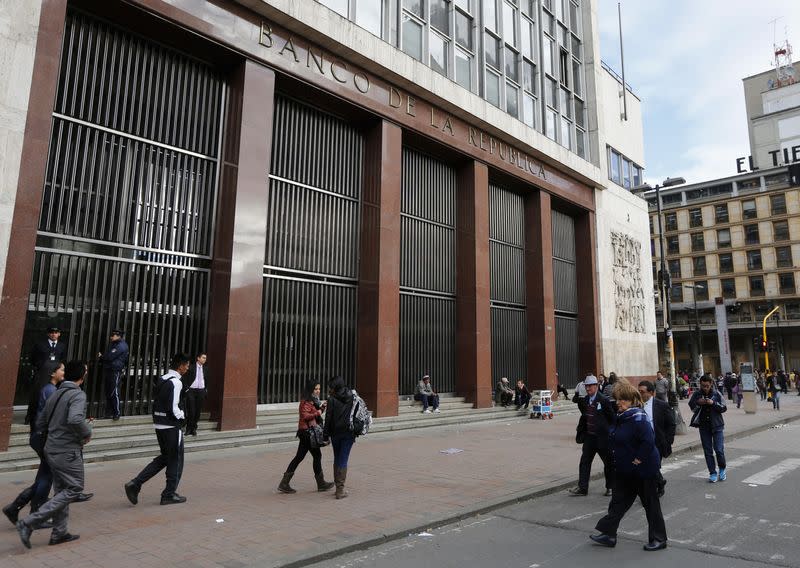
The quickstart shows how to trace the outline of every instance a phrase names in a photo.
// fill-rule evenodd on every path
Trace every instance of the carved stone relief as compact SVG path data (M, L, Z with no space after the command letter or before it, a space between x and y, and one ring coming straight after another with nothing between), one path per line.
M611 231L611 242L613 251L613 271L615 302L615 328L619 330L634 333L646 333L645 326L645 294L642 286L641 267L641 242L623 233Z

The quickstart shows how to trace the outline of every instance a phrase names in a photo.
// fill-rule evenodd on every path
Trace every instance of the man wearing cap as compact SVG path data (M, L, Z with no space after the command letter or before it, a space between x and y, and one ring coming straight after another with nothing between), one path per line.
M110 334L110 341L104 353L98 355L101 366L106 397L106 418L111 417L114 421L119 420L120 414L119 386L121 374L128 360L129 348L123 337L124 333L120 328L114 328Z
M422 413L431 413L429 406L433 406L433 413L439 413L439 396L432 388L430 380L430 376L426 374L422 378L418 383L415 395L415 400L421 401L423 405Z
M503 407L509 406L513 399L515 394L514 389L512 389L507 378L503 376L500 381L496 384L495 395L495 404L499 404Z
M584 379L583 383L587 393L582 405L585 409L579 425L584 424L582 453L579 468L579 485L568 492L572 495L587 495L592 463L596 454L600 455L604 468L606 490L605 495L610 496L613 485L614 469L612 457L608 448L609 436L609 430L615 419L615 413L610 400L598 391L598 381L596 377L590 374Z
M64 341L60 340L61 331L60 327L52 326L47 329L47 338L43 338L35 342L31 350L30 359L33 369L33 384L39 384L39 375L43 370L48 362L54 362L65 363L67 352L67 347Z

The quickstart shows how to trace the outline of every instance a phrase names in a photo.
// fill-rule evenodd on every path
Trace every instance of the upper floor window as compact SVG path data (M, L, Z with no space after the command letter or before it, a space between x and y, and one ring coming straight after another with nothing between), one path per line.
M782 241L789 240L790 238L788 221L785 220L781 221L777 221L773 223L774 241Z
M677 235L673 236L667 237L667 249L668 254L679 254L679 240Z
M746 200L742 202L742 215L743 219L750 219L757 218L757 212L755 200Z
M782 247L776 247L775 251L776 255L776 264L778 268L792 267L793 263L791 247L787 246Z
M640 185L642 180L642 168L629 159L612 148L608 147L609 173L609 179L615 183L627 189L632 189Z
M730 299L736 298L736 292L735 279L731 278L721 280L722 294L723 298Z
M779 215L787 213L785 194L780 194L778 195L774 195L770 197L771 205L771 209L772 215Z
M748 270L762 270L762 259L760 250L747 251Z
M729 273L733 272L733 264L732 253L724 253L719 255L719 269L720 273Z
M750 292L750 296L764 296L765 292L764 287L763 276L749 276Z
M704 240L704 236L702 232L700 232L691 234L691 249L693 252L704 251L705 249Z
M760 244L759 229L757 224L752 224L744 226L745 238L745 243L749 245L752 244Z
M695 296L698 301L708 300L709 296L708 286L706 281L699 281L695 283L693 290L695 295Z
M665 231L673 231L678 229L677 220L677 214L673 212L674 213L665 213Z
M706 259L703 255L699 257L693 257L693 276L704 276L707 274L706 265Z
M673 278L681 278L681 263L680 259L674 259L668 261L668 267L670 274Z
M718 223L729 223L729 218L728 205L726 204L715 205L715 221Z
M697 208L698 209L689 209L689 217L690 227L699 227L703 226L702 213L701 209Z
M352 20L361 27L380 37L382 36L383 12L383 2L374 0L319 0L319 2L342 15L343 16ZM418 5L409 9L416 9L421 11L421 5L424 0L407 0L404 4L411 5L415 4Z
M670 289L670 301L677 303L683 301L683 286L672 286Z
M794 273L789 273L783 273L779 274L779 285L781 294L795 294L795 282Z
M731 238L730 229L719 229L717 232L718 248L726 248L731 247Z

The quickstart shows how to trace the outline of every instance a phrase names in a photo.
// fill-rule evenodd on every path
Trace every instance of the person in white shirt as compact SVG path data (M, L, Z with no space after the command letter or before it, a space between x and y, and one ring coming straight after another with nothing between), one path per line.
M185 395L186 409L186 435L197 436L197 428L200 415L204 401L207 395L208 381L208 374L205 365L208 355L204 352L199 352L196 356L195 362L190 367L188 371L181 380L186 387Z

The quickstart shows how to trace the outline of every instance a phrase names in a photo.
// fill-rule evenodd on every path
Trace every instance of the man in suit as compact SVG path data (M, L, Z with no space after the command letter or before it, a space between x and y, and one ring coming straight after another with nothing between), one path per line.
M185 393L186 419L186 435L197 436L197 427L204 400L207 394L208 380L208 373L205 367L207 356L206 352L199 352L196 356L195 362L189 368L188 372L182 377Z
M585 425L583 445L579 468L579 479L578 486L569 491L570 495L583 496L587 495L592 463L596 454L600 456L604 466L606 496L610 496L614 478L614 470L613 459L608 447L609 435L609 430L615 419L615 413L611 401L598 391L598 379L593 375L589 375L584 379L583 384L587 394L579 405L583 410L582 421Z
M124 331L115 327L110 333L110 341L104 353L98 353L98 358L102 368L103 379L106 397L106 405L105 414L116 422L120 417L120 409L119 386L122 372L128 360L129 352L128 343L123 339Z
M655 397L655 384L646 380L639 383L638 388L644 404L644 409L655 435L655 444L662 460L672 454L672 444L674 440L676 425L674 414L669 404ZM663 496L666 482L659 470L658 481L658 493L659 497Z
M34 379L48 362L57 362L64 363L66 359L67 351L66 343L60 339L61 331L59 327L52 326L47 329L47 337L36 341L31 349L30 360L34 370Z

